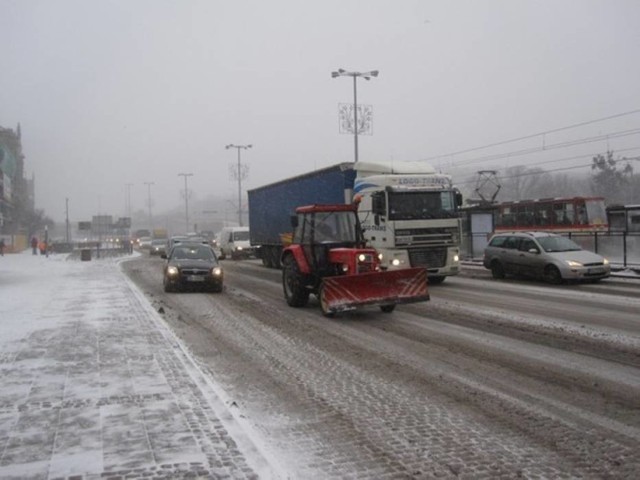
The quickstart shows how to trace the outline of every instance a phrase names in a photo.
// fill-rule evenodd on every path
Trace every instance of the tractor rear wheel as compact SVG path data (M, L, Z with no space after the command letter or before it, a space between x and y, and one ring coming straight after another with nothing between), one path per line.
M395 304L391 305L384 305L380 306L381 311L385 313L389 313L393 312L396 306Z
M303 277L299 270L296 260L291 254L285 258L283 265L283 273L282 278L284 294L288 305L294 307L304 307L308 301L310 292L304 285Z

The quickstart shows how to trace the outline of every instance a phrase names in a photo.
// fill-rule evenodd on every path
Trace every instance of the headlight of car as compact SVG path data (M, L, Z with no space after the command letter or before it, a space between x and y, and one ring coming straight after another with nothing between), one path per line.
M244 249L243 248L242 246L237 246L236 249L236 251L240 251Z
M222 269L219 267L215 267L211 269L211 274L216 277L221 277L223 272L222 273Z
M571 267L577 268L578 267L582 267L583 265L581 263L569 260L567 260L566 263Z
M178 275L179 271L177 267L173 266L169 266L167 269L167 274L171 276L173 276Z
M608 259L604 258L603 260L603 264L605 265L609 265L609 263Z

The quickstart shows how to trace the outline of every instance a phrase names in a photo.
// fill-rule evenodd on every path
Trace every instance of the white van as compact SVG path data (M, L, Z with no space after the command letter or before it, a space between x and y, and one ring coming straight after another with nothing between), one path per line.
M247 258L253 255L254 251L250 244L249 227L224 227L219 236L220 259L224 259L229 255L232 259Z

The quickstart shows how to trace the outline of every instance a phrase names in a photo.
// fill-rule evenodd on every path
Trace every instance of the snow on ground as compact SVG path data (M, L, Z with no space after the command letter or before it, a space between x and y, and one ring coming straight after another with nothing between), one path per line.
M120 269L116 258L87 261L68 260L66 255L39 256L29 252L0 256L0 478L49 478L78 475L99 478L107 474L150 476L160 472L176 477L193 475L240 478L286 478L277 461L266 457L258 436L238 413L229 408L229 400L223 389L205 374L141 293Z

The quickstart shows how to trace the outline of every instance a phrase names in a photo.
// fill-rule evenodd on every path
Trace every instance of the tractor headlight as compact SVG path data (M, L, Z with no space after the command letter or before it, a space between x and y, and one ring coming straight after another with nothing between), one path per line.
M347 264L342 264L342 267L341 268L344 273L347 273L349 270L349 268Z
M214 267L213 269L212 267L211 273L212 275L217 277L222 276L222 269L219 267Z
M400 265L401 263L400 259L396 258L395 258L391 261L391 265L396 267Z
M173 266L169 266L167 269L167 274L171 276L173 276L178 275L179 271L177 267Z
M365 254L361 254L358 256L358 260L361 262L364 262L366 260L366 256Z
M381 263L383 261L383 257L384 257L382 253L378 253L378 259Z

